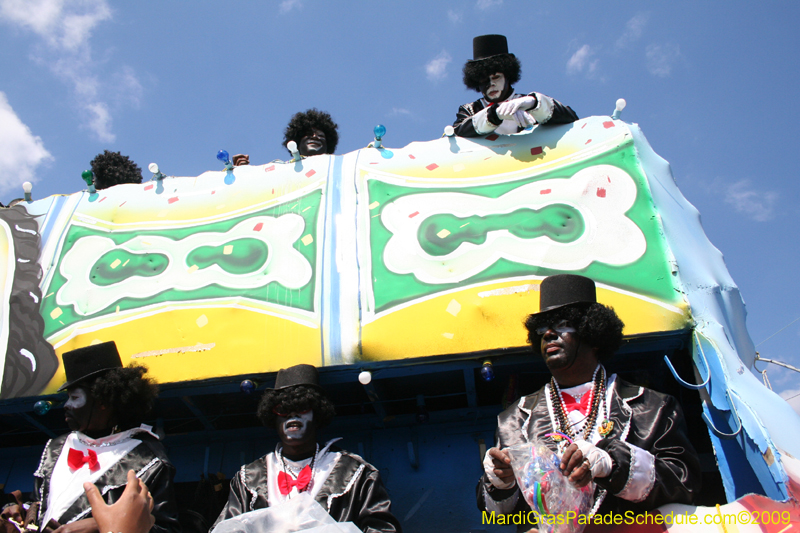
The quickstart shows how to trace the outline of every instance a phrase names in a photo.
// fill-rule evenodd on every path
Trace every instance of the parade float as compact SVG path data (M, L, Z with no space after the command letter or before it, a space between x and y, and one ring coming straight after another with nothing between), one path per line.
M800 522L800 416L759 380L754 347L745 327L745 305L718 252L705 236L697 212L676 187L669 165L652 150L639 127L619 120L619 109L611 116L594 116L563 126L537 126L515 135L493 135L471 139L450 136L397 148L384 146L380 127L372 146L339 156L319 156L234 168L222 153L220 167L195 177L165 176L152 164L153 180L31 201L0 211L1 342L5 345L0 408L4 429L0 462L7 489L28 489L45 439L66 431L56 390L65 380L60 354L89 344L115 340L125 363L145 364L163 391L154 420L178 469L178 482L231 477L239 466L263 454L272 444L253 416L259 391L272 385L276 370L300 363L316 364L340 414L330 432L345 437L345 447L363 455L383 472L398 516L409 531L488 531L472 499L484 450L492 445L495 417L503 405L538 388L550 375L526 345L522 319L538 309L538 283L552 273L576 272L596 280L599 301L613 307L625 323L625 344L608 367L629 379L679 398L704 467L702 507L673 505L661 512L698 514L713 529L728 515L745 512L754 517L738 531L784 531Z

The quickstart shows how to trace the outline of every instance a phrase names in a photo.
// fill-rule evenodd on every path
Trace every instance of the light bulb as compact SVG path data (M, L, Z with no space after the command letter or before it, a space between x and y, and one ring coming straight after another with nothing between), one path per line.
M286 146L289 151L294 155L297 151L297 143L294 141L289 141Z
M149 171L154 174L160 173L159 172L159 168L157 164L155 163L150 163L148 167Z
M454 127L451 125L447 125L444 129L444 134L449 137L453 136L455 132L454 131Z
M380 124L379 124L374 127L374 135L377 140L381 140L384 135L385 137L386 131L386 129L384 125Z
M28 181L25 181L22 185L22 186L24 193L31 193L32 189L32 183Z
M363 371L359 373L358 377L358 381L363 385L367 385L371 382L372 376L371 372L367 371Z
M218 160L226 164L230 161L229 153L228 152L224 150L220 150L216 156Z
M626 106L626 100L622 98L621 98L616 101L616 110L619 111L623 111Z

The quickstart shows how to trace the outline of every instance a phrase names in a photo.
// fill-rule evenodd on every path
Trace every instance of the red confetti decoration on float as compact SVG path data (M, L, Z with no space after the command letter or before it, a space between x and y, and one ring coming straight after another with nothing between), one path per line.
M438 166L436 163L433 163L427 166L425 167L430 171L432 171L439 167Z
M261 230L263 227L263 223L259 222L258 225L257 223L253 229L253 231L261 231Z
M600 186L597 190L596 195L597 193L597 197L604 198L606 197L606 189L601 187Z
M588 144L592 142L592 139L588 139L585 144Z
M306 177L311 177L317 172L313 169L311 169L306 174L305 173Z
M412 154L408 154L410 159L416 159L414 155Z
M613 121L605 121L604 123L603 121L603 126L607 129L615 127L615 125Z
M538 155L543 153L543 148L540 146L532 148L531 147L530 153L531 151L531 155Z
M121 207L126 203L127 203L127 201L123 201L123 203L118 206Z
M265 167L264 171L267 172L269 172L275 170L275 165L271 165L267 167Z
M540 195L544 195L549 194L552 192L551 189L544 189L540 191Z
M492 134L488 136L487 135L486 140L493 141L499 138L499 135L497 134Z
M147 190L148 190L152 189L154 185L152 184L150 184L144 187L145 192Z
M171 204L178 201L180 199L177 197L173 197L168 200L169 205L170 204Z
M100 199L98 203L100 203L106 199L108 197L104 197Z
M415 211L415 212L409 215L408 218L412 218L418 215L419 213L419 211Z
M212 190L211 194L213 194L211 195L215 194L215 190Z

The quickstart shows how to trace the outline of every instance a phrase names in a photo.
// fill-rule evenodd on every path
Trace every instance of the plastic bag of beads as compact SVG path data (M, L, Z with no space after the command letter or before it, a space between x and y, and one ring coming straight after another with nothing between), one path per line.
M591 483L582 488L575 487L560 471L560 458L542 442L537 441L513 446L507 449L511 459L511 464L518 485L524 498L535 514L538 521L537 529L546 533L580 533L585 527L586 519L580 520L578 516L588 514L593 504L595 484Z

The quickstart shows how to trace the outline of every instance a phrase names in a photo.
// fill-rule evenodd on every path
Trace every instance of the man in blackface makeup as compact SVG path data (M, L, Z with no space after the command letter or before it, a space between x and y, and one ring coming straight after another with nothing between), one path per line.
M299 154L304 157L334 153L338 143L338 126L333 120L329 113L313 108L305 111L296 113L291 119L284 132L284 140L282 144L285 148L290 141L294 141L297 145ZM249 156L244 154L236 154L232 159L234 166L249 165Z
M278 506L303 493L309 493L337 522L353 522L362 532L377 533L401 532L400 524L391 512L391 504L388 494L381 481L378 470L360 457L331 445L339 438L320 444L317 439L318 430L329 424L334 416L334 406L320 386L317 369L310 365L302 364L278 371L275 387L265 393L256 413L266 427L276 429L280 440L274 451L249 464L243 466L232 480L229 498L215 525L222 521L253 510Z
M91 482L97 486L108 504L116 502L123 494L130 469L149 488L154 504L152 514L156 518L151 533L179 533L178 512L173 486L174 468L158 438L143 421L153 406L157 395L157 386L143 375L148 371L142 366L123 367L115 343L111 341L66 352L62 358L67 381L59 390L67 390L68 398L64 406L66 423L73 432L53 439L47 443L38 468L34 475L34 494L39 497L37 520L40 531L53 530L59 533L98 533L98 526L83 487L83 482Z
M473 38L473 59L467 61L463 69L463 81L467 87L481 93L484 96L477 101L460 106L454 126L456 135L467 137L484 136L492 133L505 134L518 133L530 125L539 124L564 124L573 122L579 118L571 108L541 93L515 94L513 85L520 80L521 68L520 63L514 54L509 53L506 36L501 35L484 35Z
M540 284L540 312L528 316L525 323L534 353L542 357L551 374L549 383L535 393L524 397L498 416L497 445L487 451L484 461L484 475L478 485L478 508L504 514L530 510L517 487L506 448L538 439L561 457L560 469L576 487L584 487L592 481L596 484L593 512L642 513L668 503L691 504L700 487L701 472L698 457L689 439L681 407L674 397L626 382L614 374L608 375L601 362L612 356L621 343L623 324L613 310L597 302L594 281L582 276L566 274L547 277ZM554 433L566 434L573 442L559 436Z

